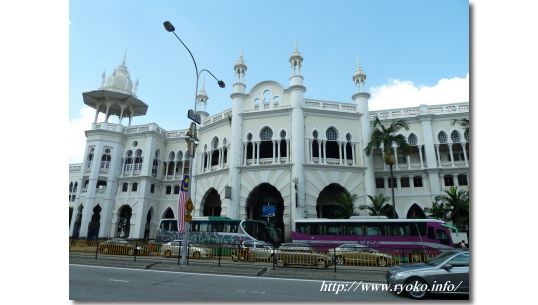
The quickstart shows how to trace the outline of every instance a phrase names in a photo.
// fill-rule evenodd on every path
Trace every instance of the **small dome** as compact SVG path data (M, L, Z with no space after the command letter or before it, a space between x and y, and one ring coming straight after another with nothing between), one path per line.
M125 57L123 62L115 68L112 74L107 77L102 89L107 90L119 92L131 95L133 95L133 83L131 79L130 80L130 75L127 68L125 64Z

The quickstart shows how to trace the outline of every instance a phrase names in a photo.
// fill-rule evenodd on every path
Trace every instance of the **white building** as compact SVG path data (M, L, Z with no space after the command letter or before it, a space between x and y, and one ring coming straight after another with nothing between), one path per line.
M349 103L318 100L304 97L306 90L301 72L303 58L296 48L290 58L290 80L287 88L274 81L262 81L247 91L245 80L247 67L241 55L234 67L235 77L231 97L232 108L212 116L205 112L208 97L203 86L198 96L197 108L203 119L198 131L199 143L194 160L194 177L191 183L196 216L226 216L237 219L261 219L261 206L270 204L276 206L276 216L271 220L283 230L285 237L289 240L291 225L295 219L320 217L331 218L338 208L337 197L343 192L359 195L354 207L356 213L367 214L357 206L370 203L367 196L383 192L390 198L389 170L383 163L381 148L368 156L363 152L370 138L373 121L377 115L387 126L394 119L404 119L411 129L401 132L412 146L411 155L405 156L394 147L397 157L394 169L396 210L400 218L425 217L423 209L430 206L433 198L449 186L469 187L469 139L460 126L451 124L454 119L469 118L469 103L427 106L371 112L367 106L371 94L361 91L366 76L359 65L352 78L357 87ZM99 90L83 93L84 103L96 109L95 121L86 133L87 140L83 164L70 164L70 204L74 209L69 236L90 237L127 236L131 238L153 238L160 219L175 217L178 209L178 199L182 177L190 171L184 130L167 131L154 124L131 126L132 117L146 114L148 106L137 97L124 60L106 80L104 74L102 86ZM111 115L119 116L120 124L107 123ZM105 122L97 122L99 112L105 113ZM128 126L121 124L128 117Z

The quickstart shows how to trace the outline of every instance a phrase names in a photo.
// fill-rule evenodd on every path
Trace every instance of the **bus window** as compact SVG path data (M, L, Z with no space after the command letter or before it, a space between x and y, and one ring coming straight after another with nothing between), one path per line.
M326 224L326 234L329 235L341 235L341 231L340 224L336 223L328 223L330 224Z
M211 232L223 232L224 230L224 223L222 222L213 222L208 224L208 231Z
M198 232L200 231L199 226L200 225L199 222L191 222L191 232Z
M386 231L388 236L405 236L404 228L403 224L399 223L394 223L386 226L390 230Z
M300 223L298 223L297 226L297 232L300 233L306 234L310 234L310 228L308 224Z
M345 235L349 235L353 236L364 235L364 231L361 224L358 224L353 223L349 224L343 224L344 232Z
M367 234L365 234L371 236L378 235L382 235L382 232L380 226L375 224L368 224L367 227Z
M428 231L427 238L432 240L436 240L435 239L434 229L430 227L428 227Z
M415 223L413 224L412 225L412 230L416 230L418 229L418 234L413 234L416 235L425 236L426 234L426 223ZM415 231L411 231L413 232Z
M449 245L450 243L449 238L445 231L440 229L436 229L436 234L437 240L439 240L442 244Z
M238 233L238 224L236 223L229 223L229 232L232 233Z
M314 223L310 224L310 231L312 235L321 235L323 234L321 228L321 226L324 224L317 223Z

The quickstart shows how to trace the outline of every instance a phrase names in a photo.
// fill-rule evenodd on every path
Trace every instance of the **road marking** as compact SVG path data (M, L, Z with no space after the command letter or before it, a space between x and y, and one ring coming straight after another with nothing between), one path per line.
M322 283L328 281L334 282L337 281L340 283L353 283L348 281L340 281L333 279L322 279L318 280L302 279L291 278L271 277L244 276L238 275L217 274L209 273L199 273L193 272L173 271L157 270L145 269L138 269L121 267L99 266L94 265L74 264L68 264L71 266L86 267L90 268L113 269L125 270L147 272L166 273L173 274L198 275L212 276L219 277L228 277L237 278L254 279L269 280L290 281L309 282L313 282ZM380 282L362 282L365 284L380 284Z
M130 282L126 280L112 279L108 279L111 281L119 282L123 282L127 283Z
M265 294L267 292L263 291L252 291L240 290L236 290L236 292L247 293L261 294Z

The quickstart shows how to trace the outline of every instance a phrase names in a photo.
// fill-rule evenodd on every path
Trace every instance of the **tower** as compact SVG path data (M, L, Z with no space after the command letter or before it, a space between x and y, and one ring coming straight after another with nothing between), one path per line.
M305 203L305 188L304 169L305 155L304 116L303 110L304 104L304 93L306 89L303 85L303 77L301 73L303 58L299 52L295 42L295 47L289 59L291 71L290 72L290 86L288 89L290 93L290 99L292 110L291 159L293 164L292 169L292 182L294 186L295 193L292 197L291 211L292 219L303 218L300 207L304 207Z
M371 129L369 115L369 108L368 103L370 96L370 94L364 91L364 87L366 79L366 75L361 66L357 57L357 69L353 75L352 79L357 88L357 92L351 97L358 106L358 110L361 115L360 122L361 122L362 148L360 151L366 147L371 138ZM370 195L374 196L376 191L375 186L375 180L373 160L373 154L369 156L364 155L365 167L366 167L364 177L365 189L366 195ZM367 196L363 199L367 202Z
M206 110L208 97L207 93L205 89L205 77L202 82L202 87L197 96L197 102L196 113L201 115L201 119L202 121L209 116L209 115Z
M233 86L233 91L231 95L232 102L231 133L230 162L229 178L232 189L231 195L231 199L228 203L227 210L225 214L229 217L237 219L239 218L240 195L240 173L239 169L242 153L242 126L241 115L243 111L244 103L247 97L245 93L246 86L245 83L245 74L247 67L244 62L242 50L239 58L234 66L235 78L235 82Z

